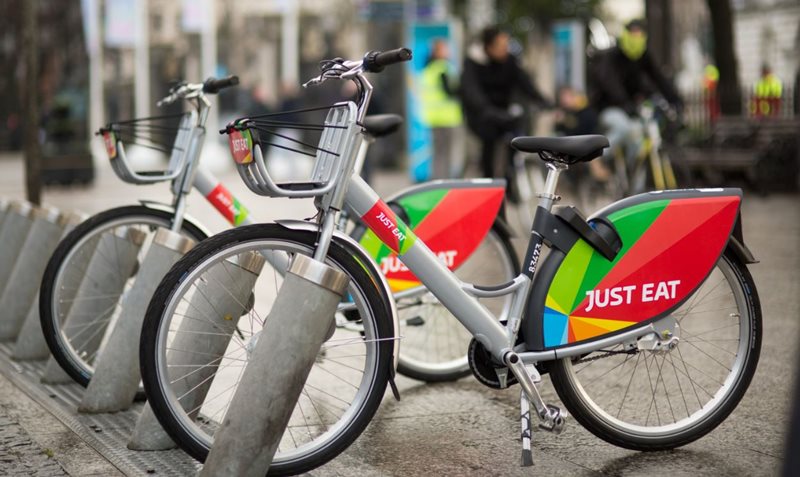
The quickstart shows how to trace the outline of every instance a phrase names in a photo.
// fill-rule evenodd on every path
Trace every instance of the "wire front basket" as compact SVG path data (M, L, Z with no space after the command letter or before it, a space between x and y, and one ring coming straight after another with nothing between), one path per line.
M99 130L97 134L102 136L114 172L125 182L136 184L147 184L175 179L184 169L187 162L193 127L197 120L197 114L194 110L185 113L166 115L112 122ZM147 171L134 169L126 153L125 144L134 144L143 148L159 151L170 156L166 170Z
M320 196L332 190L340 179L358 143L360 129L357 125L357 108L353 102L341 102L331 106L267 114L238 119L232 122L221 132L228 134L230 150L240 175L249 188L257 194L272 197L286 197L295 198ZM309 178L277 183L265 163L265 150L272 147L315 158ZM306 133L319 133L320 137L316 145L288 134L283 130L296 130ZM323 123L295 119L311 113L328 110Z

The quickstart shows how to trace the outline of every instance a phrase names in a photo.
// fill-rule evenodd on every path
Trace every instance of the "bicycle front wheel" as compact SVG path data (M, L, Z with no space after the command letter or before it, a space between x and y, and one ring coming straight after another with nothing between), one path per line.
M682 306L672 314L678 324L678 345L669 350L651 351L640 349L627 350L621 345L576 358L566 358L555 362L550 371L553 384L559 396L576 420L595 435L617 446L642 451L666 450L687 444L710 432L732 412L746 391L757 366L761 340L761 310L755 286L747 269L729 250L721 258L708 278Z
M259 224L226 231L207 240L191 251L175 265L160 284L148 308L142 334L140 360L145 387L151 407L166 431L181 448L198 460L205 461L217 430L221 426L244 369L276 297L289 263L296 254L312 255L318 235L314 232L291 230L276 224ZM355 308L356 313L337 313L336 326L317 357L273 460L270 474L281 475L305 472L325 463L343 451L364 429L374 414L382 398L389 377L394 336L389 304L370 274L347 243L334 239L330 246L327 263L345 273L350 279L348 299L339 308Z
M95 361L102 351L106 337L113 328L120 311L120 299L135 280L139 265L145 256L158 227L170 228L174 215L171 211L158 210L142 206L127 206L112 209L96 214L77 226L60 242L48 263L41 283L39 308L42 331L53 357L70 377L83 386L87 386L94 373ZM199 242L206 238L206 234L195 224L184 219L181 234ZM92 260L100 273L93 277L86 274ZM133 234L137 237L135 246L128 240ZM136 398L142 399L145 395L140 391Z

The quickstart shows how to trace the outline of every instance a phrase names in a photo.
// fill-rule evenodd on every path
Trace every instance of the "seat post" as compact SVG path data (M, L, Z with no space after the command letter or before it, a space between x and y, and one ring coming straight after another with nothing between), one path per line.
M559 198L556 194L557 183L561 172L568 169L568 165L560 162L547 162L546 165L548 171L545 183L544 190L538 195L540 199L539 206L549 211L551 210L553 205Z

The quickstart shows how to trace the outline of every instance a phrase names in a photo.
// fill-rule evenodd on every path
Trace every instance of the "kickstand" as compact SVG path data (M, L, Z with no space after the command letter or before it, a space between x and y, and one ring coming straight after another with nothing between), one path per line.
M390 372L389 380L389 384L393 395L397 402L401 400L399 390L395 382L395 371L392 369Z
M532 432L530 404L523 390L520 399L520 411L521 433L522 444L521 465L523 467L533 466L533 462L531 446Z

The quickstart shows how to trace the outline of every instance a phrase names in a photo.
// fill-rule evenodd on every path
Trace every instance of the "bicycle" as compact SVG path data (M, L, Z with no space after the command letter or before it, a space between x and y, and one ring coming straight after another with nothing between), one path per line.
M614 178L619 198L634 194L640 193L652 186L657 190L674 189L678 187L678 181L673 162L665 149L664 139L662 135L662 119L671 124L678 124L678 114L662 97L640 102L637 109L636 119L642 134L636 155L632 165L628 163L621 148L615 148L613 152Z
M544 402L537 389L543 373L549 373L559 397L576 420L599 438L621 447L645 451L671 449L699 439L720 424L743 397L758 364L761 330L761 312L757 292L746 265L755 261L743 242L739 217L740 189L662 191L642 194L611 204L586 220L574 207L555 207L558 176L571 165L599 157L609 141L597 135L560 138L520 137L511 142L516 150L541 156L548 171L532 226L522 272L511 281L490 287L460 282L367 184L353 173L353 151L360 139L356 125L369 103L372 87L364 74L410 59L410 49L370 53L359 61L323 60L320 75L305 84L310 86L331 79L353 80L361 91L357 103L338 103L328 114L332 128L319 143L339 145L318 155L315 173L307 183L276 184L268 174L255 128L246 118L223 129L231 141L247 141L247 155L233 155L241 176L251 190L266 196L313 196L319 211L316 223L287 221L243 227L215 235L183 257L164 278L148 307L140 344L141 370L150 403L162 426L181 448L200 461L204 460L269 309L270 290L253 287L261 302L240 304L235 335L216 313L198 315L189 308L208 285L226 291L225 284L209 280L244 254L308 255L343 271L350 279L349 293L359 311L360 333L332 332L317 361L351 371L346 379L332 380L322 365L312 369L269 472L276 475L305 472L328 461L344 450L366 427L382 399L392 369L391 350L398 329L379 287L370 281L360 262L366 253L335 230L337 211L348 208L385 243L474 337L468 349L470 368L480 383L499 390L520 383L520 413L523 465L531 464L531 413L538 417L540 428L556 433L563 431L567 412ZM178 362L175 354L192 350L170 348L190 337L181 331L191 329L195 317L219 340L216 352L193 353L193 359ZM510 312L502 322L477 301L477 297L511 297ZM543 244L551 250L539 267ZM258 279L276 273L263 270Z
M95 362L118 316L121 299L134 280L158 226L177 231L199 242L207 237L207 229L186 214L186 198L195 188L234 226L253 224L248 209L213 175L199 164L209 107L206 96L238 83L236 76L220 80L211 78L204 83L175 85L159 105L185 100L194 106L187 113L111 123L99 131L104 140L113 170L123 181L134 184L148 184L171 181L173 198L171 206L142 200L140 205L119 207L98 213L79 225L61 241L51 258L42 279L40 299L40 319L47 344L55 360L74 381L86 387L93 376ZM471 262L486 256L495 259L496 267L482 271L497 278L514 276L519 269L506 226L499 220L487 225L478 241L470 246L455 246L452 239L441 245L460 254L458 262L450 264L462 277L475 272ZM451 349L425 353L424 342L399 357L399 372L427 381L453 380L469 373L462 347L459 357ZM402 191L392 200L398 211L408 210L419 217L446 212L437 201L423 200L432 192L447 195L454 189L464 188L476 193L502 194L502 184L470 181L426 184ZM401 311L408 316L401 324L411 323L415 330L408 334L410 343L423 341L427 330L446 337L448 317L425 293L423 286L412 290L406 289L399 300ZM125 144L131 142L166 150L165 142L176 132L167 171L135 171L125 151ZM362 124L368 137L359 153L359 171L363 163L369 142L394 132L403 120L397 115L366 116ZM101 286L81 287L90 261L95 254L109 261L110 267ZM117 241L129 239L134 234L140 245L133 255L121 258L126 252ZM108 235L116 236L103 250L97 251L101 238ZM366 241L370 235L356 230ZM384 253L380 258L389 261L393 258ZM390 277L402 272L386 270ZM340 327L349 323L340 316ZM286 127L279 120L271 126ZM71 313L74 303L80 303L75 312ZM145 398L141 389L136 398ZM344 216L340 228L348 224ZM487 209L485 213L493 218L492 211ZM456 335L451 341L459 343Z

